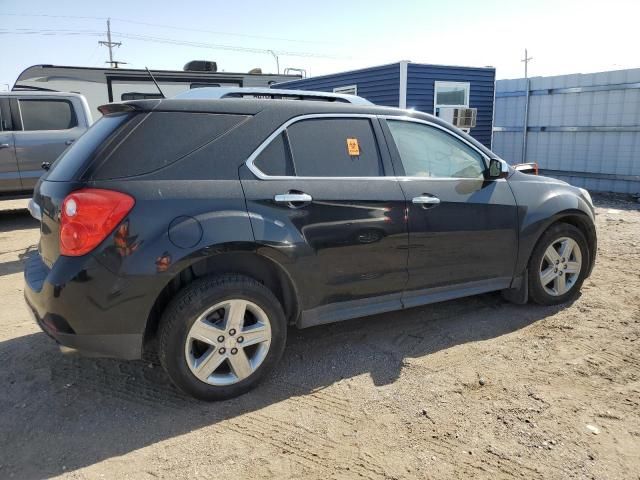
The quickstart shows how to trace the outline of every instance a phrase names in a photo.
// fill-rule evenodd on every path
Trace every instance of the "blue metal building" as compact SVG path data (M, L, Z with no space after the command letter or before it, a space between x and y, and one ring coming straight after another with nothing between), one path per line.
M297 89L356 94L378 105L413 109L437 115L440 107L462 107L477 108L477 126L469 131L471 135L489 148L491 147L494 100L495 69L491 67L482 68L421 64L403 61L396 63L292 81L278 84L277 88Z

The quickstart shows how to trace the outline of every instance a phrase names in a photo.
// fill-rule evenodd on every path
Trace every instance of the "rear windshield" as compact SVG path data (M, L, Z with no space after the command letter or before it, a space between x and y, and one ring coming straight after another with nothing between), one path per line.
M96 122L82 135L76 140L72 147L67 149L54 163L46 176L46 180L53 181L69 181L76 178L79 170L93 154L100 145L106 140L109 135L122 125L132 116L129 114L119 114L115 115L104 116Z

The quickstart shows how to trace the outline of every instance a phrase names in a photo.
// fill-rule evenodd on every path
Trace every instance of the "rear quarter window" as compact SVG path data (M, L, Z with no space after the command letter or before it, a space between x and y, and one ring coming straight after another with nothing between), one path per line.
M243 122L248 117L241 115L177 112L152 112L138 114L123 131L117 133L109 141L109 145L98 154L89 174L92 179L101 180L127 177L145 174L168 166L213 141Z

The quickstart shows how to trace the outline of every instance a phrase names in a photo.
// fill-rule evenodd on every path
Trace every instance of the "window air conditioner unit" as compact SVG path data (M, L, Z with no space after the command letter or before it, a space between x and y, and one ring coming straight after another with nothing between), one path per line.
M477 108L449 107L440 107L438 113L440 118L461 129L468 129L476 127Z

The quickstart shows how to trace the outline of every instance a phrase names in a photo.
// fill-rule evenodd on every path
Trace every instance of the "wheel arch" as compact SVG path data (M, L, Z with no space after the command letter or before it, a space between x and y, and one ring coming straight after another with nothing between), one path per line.
M170 279L157 296L146 321L143 342L143 353L155 349L156 336L162 315L172 298L182 289L196 279L211 275L236 274L245 275L252 278L268 287L282 304L288 324L295 324L300 312L297 292L294 283L286 269L272 258L259 254L257 248L250 249L245 246L241 249L216 249L220 251L204 257L200 257L180 268Z
M525 268L531 258L534 250L544 233L554 226L560 223L566 223L572 225L580 230L585 237L589 249L588 256L588 265L587 276L589 276L593 268L597 249L597 239L595 225L591 217L581 210L577 209L570 209L559 212L549 219L543 227L539 229L535 238L528 249L524 266Z

